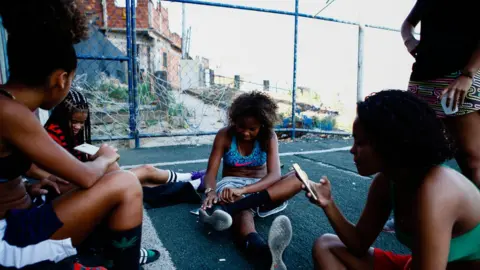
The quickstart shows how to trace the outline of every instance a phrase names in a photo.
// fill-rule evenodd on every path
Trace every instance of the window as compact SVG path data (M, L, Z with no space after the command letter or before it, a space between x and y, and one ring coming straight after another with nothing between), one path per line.
M166 69L168 66L168 59L167 54L165 51L163 54L163 65Z
M114 2L116 7L125 8L126 6L126 0L115 0ZM132 0L130 1L135 1L135 7L137 7L137 4L138 0Z

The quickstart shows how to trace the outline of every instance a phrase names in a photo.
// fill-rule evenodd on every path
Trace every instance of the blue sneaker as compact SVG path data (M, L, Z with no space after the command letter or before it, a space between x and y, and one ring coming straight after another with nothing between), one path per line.
M191 172L191 180L195 180L203 178L204 175L205 177L206 171L207 170L202 170L198 171L195 171Z

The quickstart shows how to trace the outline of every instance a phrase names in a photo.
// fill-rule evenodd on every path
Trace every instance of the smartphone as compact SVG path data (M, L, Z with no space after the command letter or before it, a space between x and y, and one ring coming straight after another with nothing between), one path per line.
M92 156L96 154L98 152L99 148L100 147L95 146L85 143L83 144L78 146L74 148L76 150L81 152Z
M458 112L458 107L457 105L454 111L453 109L454 103L455 102L451 101L448 107L446 104L447 96L446 94L441 100L441 104L444 111L446 115L456 114L454 113Z
M312 196L312 198L316 200L318 199L315 192L314 193L309 184L309 180L308 176L300 167L297 163L294 163L292 166L296 173L299 179L305 186L308 191Z

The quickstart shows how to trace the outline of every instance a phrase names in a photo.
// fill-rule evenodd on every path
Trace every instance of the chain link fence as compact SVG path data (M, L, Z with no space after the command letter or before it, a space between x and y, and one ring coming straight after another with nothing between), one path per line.
M129 147L211 143L217 130L227 125L226 110L236 96L248 91L264 91L279 103L279 121L276 127L280 137L300 136L311 133L347 135L350 131L350 124L355 116L355 102L372 92L387 88L404 88L408 80L410 60L394 61L392 55L406 54L398 39L399 33L394 29L357 23L302 13L298 6L302 0L290 1L284 8L273 9L191 0L79 0L90 22L90 38L75 47L80 60L73 87L88 96L92 110L92 135L95 141L117 141L124 146ZM0 28L0 60L4 65L4 32ZM0 78L3 82L8 75L4 68ZM400 72L386 72L386 70L403 70Z

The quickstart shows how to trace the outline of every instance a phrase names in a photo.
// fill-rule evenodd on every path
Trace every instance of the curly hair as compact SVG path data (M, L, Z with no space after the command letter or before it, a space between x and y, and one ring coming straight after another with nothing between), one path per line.
M20 1L10 0L1 0L0 5L0 12L3 24L8 33L7 51L10 75L10 80L32 86L36 86L44 84L49 75L57 69L61 69L69 73L75 70L77 65L76 53L73 45L88 37L88 29L86 17L79 9L76 0L24 0Z
M46 128L52 124L55 124L59 126L65 136L65 140L67 144L67 148L71 153L75 153L73 148L84 143L91 143L91 126L89 104L87 98L80 92L75 90L71 90L63 101L55 107L44 127ZM79 133L77 138L74 140L70 124L73 113L82 112L87 113L87 118L83 130ZM86 155L82 155L82 161L87 161Z
M262 124L257 139L260 143L262 149L266 151L268 142L273 134L274 123L278 120L277 113L278 106L274 100L266 94L256 91L251 92L242 94L235 99L229 109L228 114L229 124L232 128L239 120L249 117L253 117Z
M50 37L54 36L65 40L75 44L88 37L88 30L86 18L84 14L79 8L76 0L24 0L20 1L10 0L2 0L0 3L0 13L2 17L4 26L10 35L14 36L18 35L27 36L45 36Z
M388 167L395 168L411 169L415 171L423 172L452 158L455 151L452 138L447 131L442 121L436 117L434 110L425 102L408 92L399 90L386 90L371 95L364 101L358 103L357 108L358 119L370 137L373 146L383 159Z

